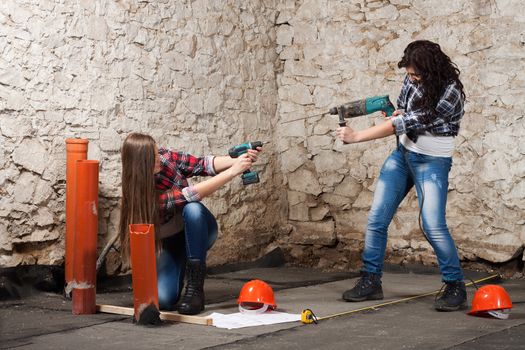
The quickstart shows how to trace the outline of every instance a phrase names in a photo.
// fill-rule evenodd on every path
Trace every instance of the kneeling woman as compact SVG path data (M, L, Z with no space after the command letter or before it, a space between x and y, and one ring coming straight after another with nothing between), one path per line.
M171 310L176 309L183 314L197 314L204 310L204 296L203 287L206 268L206 253L216 240L218 229L214 216L200 201L249 168L257 158L259 150L249 150L248 153L234 159L228 156L211 156L199 157L158 147L152 136L136 133L132 133L126 137L122 147L122 196L120 226L121 247L124 261L129 262L129 225L139 223L154 223L158 249L157 262L158 293L160 309ZM194 185L189 185L187 179L193 176L214 176ZM185 273L187 281L185 292L181 295Z

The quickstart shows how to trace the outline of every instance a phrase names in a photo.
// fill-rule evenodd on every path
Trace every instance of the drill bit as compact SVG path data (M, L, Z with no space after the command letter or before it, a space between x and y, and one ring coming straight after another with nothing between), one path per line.
M283 120L280 124L290 123L291 122L295 121L308 119L312 118L326 115L327 114L326 112L324 113L318 114L310 116L298 118L290 120L284 121Z

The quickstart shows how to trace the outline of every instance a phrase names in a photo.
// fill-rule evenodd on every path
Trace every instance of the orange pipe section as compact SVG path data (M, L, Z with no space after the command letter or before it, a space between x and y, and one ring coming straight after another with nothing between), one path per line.
M73 251L73 280L71 284L72 288L72 310L73 314L92 314L96 313L96 269L97 251L98 217L99 162L92 160L81 160L76 162L75 220Z
M65 248L65 280L66 286L72 281L73 271L73 266L72 262L73 256L73 245L75 221L75 200L74 196L76 179L76 160L87 160L88 143L88 139L66 139L66 151L67 155L66 162L66 225ZM66 295L69 294L66 287Z
M131 263L132 269L132 282L134 301L134 317L137 322L140 318L141 312L147 307L152 304L159 310L157 283L156 257L155 250L155 232L153 224L129 224L130 236Z

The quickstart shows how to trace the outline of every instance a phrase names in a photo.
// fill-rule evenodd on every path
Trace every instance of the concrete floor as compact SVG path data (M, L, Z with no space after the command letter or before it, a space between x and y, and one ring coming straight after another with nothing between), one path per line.
M325 320L317 324L303 325L299 322L231 330L179 323L166 323L161 326L137 326L132 323L131 317L105 314L75 316L71 314L71 302L56 294L48 293L36 293L21 300L0 302L0 349L152 349L168 348L185 349L294 349L307 348L342 349L525 349L525 279L500 282L515 303L509 320L472 317L463 312L440 313L432 310L434 295ZM205 314L213 312L236 312L235 300L244 282L258 277L271 284L275 291L278 310L299 314L303 308L310 308L320 317L437 290L441 287L439 274L426 271L419 273L403 271L385 273L383 280L385 301L346 303L341 300L341 293L355 284L355 275L348 273L327 273L309 269L287 267L257 268L211 275L207 278L205 287L208 305ZM97 303L132 306L132 295L128 285L111 288L97 294ZM468 287L469 301L476 289ZM470 277L476 279L484 275L471 272Z

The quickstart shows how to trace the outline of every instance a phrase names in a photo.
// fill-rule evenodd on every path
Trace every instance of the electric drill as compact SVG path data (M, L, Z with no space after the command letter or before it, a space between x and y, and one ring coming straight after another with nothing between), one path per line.
M233 147L229 149L228 153L231 158L236 158L245 153L250 149L254 150L258 147L262 147L264 142L258 141L249 142L238 145ZM243 183L243 185L247 185L260 182L259 178L258 173L254 171L246 170L241 176Z
M339 115L339 126L343 127L346 126L345 118L352 118L370 114L374 112L381 111L385 112L387 116L391 116L396 109L390 100L388 94L383 96L376 96L363 99L346 103L340 106L331 108L329 111L330 115Z
M332 115L339 115L339 126L343 127L346 126L345 118L352 118L369 114L379 111L384 111L389 116L391 116L395 110L394 106L389 99L388 94L383 96L376 96L350 102L330 109L328 113ZM282 122L282 124L325 115L325 113L293 119Z

